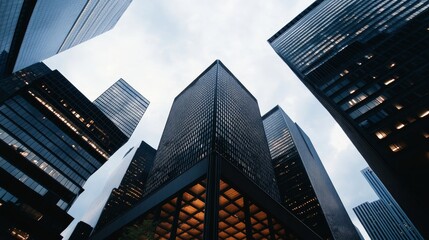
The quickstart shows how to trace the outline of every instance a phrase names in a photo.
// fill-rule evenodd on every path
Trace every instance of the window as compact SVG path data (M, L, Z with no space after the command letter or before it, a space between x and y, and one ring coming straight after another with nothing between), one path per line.
M391 132L389 131L378 131L374 133L376 134L374 135L376 135L378 139L382 139L386 137L387 137L387 135Z
M397 144L393 144L389 145L389 146L391 150L391 151L396 152L397 152L401 150L405 147L405 144L399 143L395 143Z

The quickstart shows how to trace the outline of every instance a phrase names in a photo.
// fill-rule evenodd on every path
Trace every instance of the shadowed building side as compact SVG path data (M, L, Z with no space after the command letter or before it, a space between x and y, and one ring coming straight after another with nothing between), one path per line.
M262 117L269 146L281 199L281 204L314 231L325 239L359 239L358 235L330 179L309 138L296 123L294 123L280 107L276 106Z
M429 19L429 2L414 0L406 1L324 0L317 1L268 40L272 47L331 114L348 136L383 183L424 236L428 239L427 217L429 210L426 206L429 201L429 192L427 188L429 163L429 83L426 78L429 74L428 51L429 37L427 23Z
M8 77L0 80L0 150L0 239L8 239L15 237L42 239L61 239L60 234L73 219L66 212L81 192L86 181L110 156L126 142L128 138L95 106L64 77L56 70L52 71L42 63L38 63L15 73Z

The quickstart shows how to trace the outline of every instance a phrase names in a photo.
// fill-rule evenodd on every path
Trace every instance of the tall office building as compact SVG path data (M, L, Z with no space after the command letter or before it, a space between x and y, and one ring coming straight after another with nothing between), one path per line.
M105 205L95 228L96 231L101 228L114 219L134 206L140 201L142 200L143 194L143 188L146 182L149 172L152 167L156 152L157 151L143 141L141 143L137 150L133 152L131 148L124 157L124 162L128 160L125 158L131 158L131 160L123 178L118 188L113 189Z
M369 168L365 168L361 172L367 180L380 199L370 203L367 202L358 206L353 209L361 222L372 239L423 239L423 238L387 190L373 171Z
M424 236L429 239L429 229L427 225L429 191L426 185L429 180L429 86L426 76L429 76L428 48L429 40L428 22L429 18L429 2L416 0L401 1L379 0L374 1L358 0L318 0L269 39L269 43L336 120L390 192Z
M70 240L83 240L88 239L93 229L90 225L82 221L80 221L76 226L69 239Z
M45 59L94 37L113 28L114 26L131 2L131 0L111 0L113 1L93 0L57 1L41 0L16 0L12 1L0 1L0 71L0 76L9 74Z
M158 149L153 168L150 172L143 201L93 235L91 239L118 239L124 237L155 237L161 239L320 239L315 233L296 218L276 201L279 196L257 101L218 59L175 98Z
M358 235L330 179L309 138L296 123L294 123L280 107L276 106L262 117L277 181L281 198L281 204L320 236L324 239L359 239Z
M0 80L1 97L0 102L0 239L61 239L60 233L68 226L72 219L66 212L77 197L82 192L85 181L119 148L129 139L94 105L67 80L57 71L52 71L42 63L38 63L15 73L7 78Z
M150 102L145 98L125 81L126 80L120 79L111 86L93 102L110 120L116 124L127 137L130 137L135 129L146 110ZM127 108L127 112L123 110Z

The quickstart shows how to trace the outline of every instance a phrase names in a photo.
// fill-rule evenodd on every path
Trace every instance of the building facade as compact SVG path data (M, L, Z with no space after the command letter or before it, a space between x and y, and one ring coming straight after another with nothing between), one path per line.
M82 221L80 221L76 226L74 230L69 239L70 240L83 240L88 239L93 229L90 225Z
M93 102L110 120L116 124L127 137L131 136L149 105L149 101L145 98L137 91L132 87L123 79L119 79L116 83L111 86ZM127 112L123 110L127 108Z
M132 158L123 178L118 188L113 189L105 205L95 228L94 231L96 231L104 226L123 213L130 209L143 199L143 188L146 182L149 172L152 167L156 152L151 146L144 142L142 142L132 156L128 156ZM132 149L124 156L124 160L130 152Z
M370 236L373 239L423 239L423 238L387 190L373 171L369 168L365 168L361 172L367 180L380 199L370 203L367 202L360 205L353 209L356 214Z
M9 77L2 79L0 86L2 95L0 105L0 239L13 239L17 238L28 239L61 239L60 233L68 226L72 219L66 212L77 197L82 192L86 180L118 149L129 139L94 105L63 76L57 71L52 71L42 63L38 63L15 73Z
M429 16L429 1L411 1L318 0L268 40L272 47L331 114L348 136L397 201L424 236L428 238L427 217L429 210L426 206L429 196L425 183L429 181L429 143L429 83L426 78L429 67L427 62L429 38L427 28Z
M358 235L330 179L309 138L296 123L294 123L280 107L276 106L262 117L265 130L271 155L276 178L280 193L281 204L320 236L324 239L359 239Z
M126 0L122 1L80 0L70 2L41 0L18 0L16 1L3 1L0 5L0 63L1 68L0 77L7 75L59 53L109 30L114 26L131 2L131 0Z
M150 172L143 201L93 235L91 239L117 239L125 237L143 238L172 239L321 239L317 235L278 203L279 196L257 101L218 59L175 98L158 149L153 168Z

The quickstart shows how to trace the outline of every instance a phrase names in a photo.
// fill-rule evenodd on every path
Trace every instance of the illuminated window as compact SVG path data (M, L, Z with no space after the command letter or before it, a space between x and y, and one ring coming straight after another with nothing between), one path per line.
M399 110L403 108L403 106L399 104L395 104L395 106L394 104L395 108Z
M396 143L398 144L393 144L389 145L389 146L391 150L391 151L396 152L400 151L401 150L405 147L404 144L402 144Z
M340 74L341 78L342 77L348 74L350 72L346 69L341 73Z
M389 133L388 131L378 131L374 134L380 139L382 139L386 137Z
M389 68L394 68L396 65L396 63L392 62L389 66Z
M429 115L429 110L426 110L422 112L419 116L421 118L425 117Z
M397 79L394 78L392 78L384 82L384 85L388 85L392 83Z
M367 54L369 55L365 55L365 58L369 60L369 59L373 58L374 55L372 54Z
M399 129L398 130L403 128L404 126L405 128L405 124L401 123L398 123L395 127L397 128L395 129Z
M27 233L19 229L15 228L11 229L10 232L11 236L15 237L17 239L21 240L25 240L29 239L30 235Z
M362 93L360 94L354 98L349 101L348 102L349 107L356 105L356 104L365 99L366 99L367 95Z

